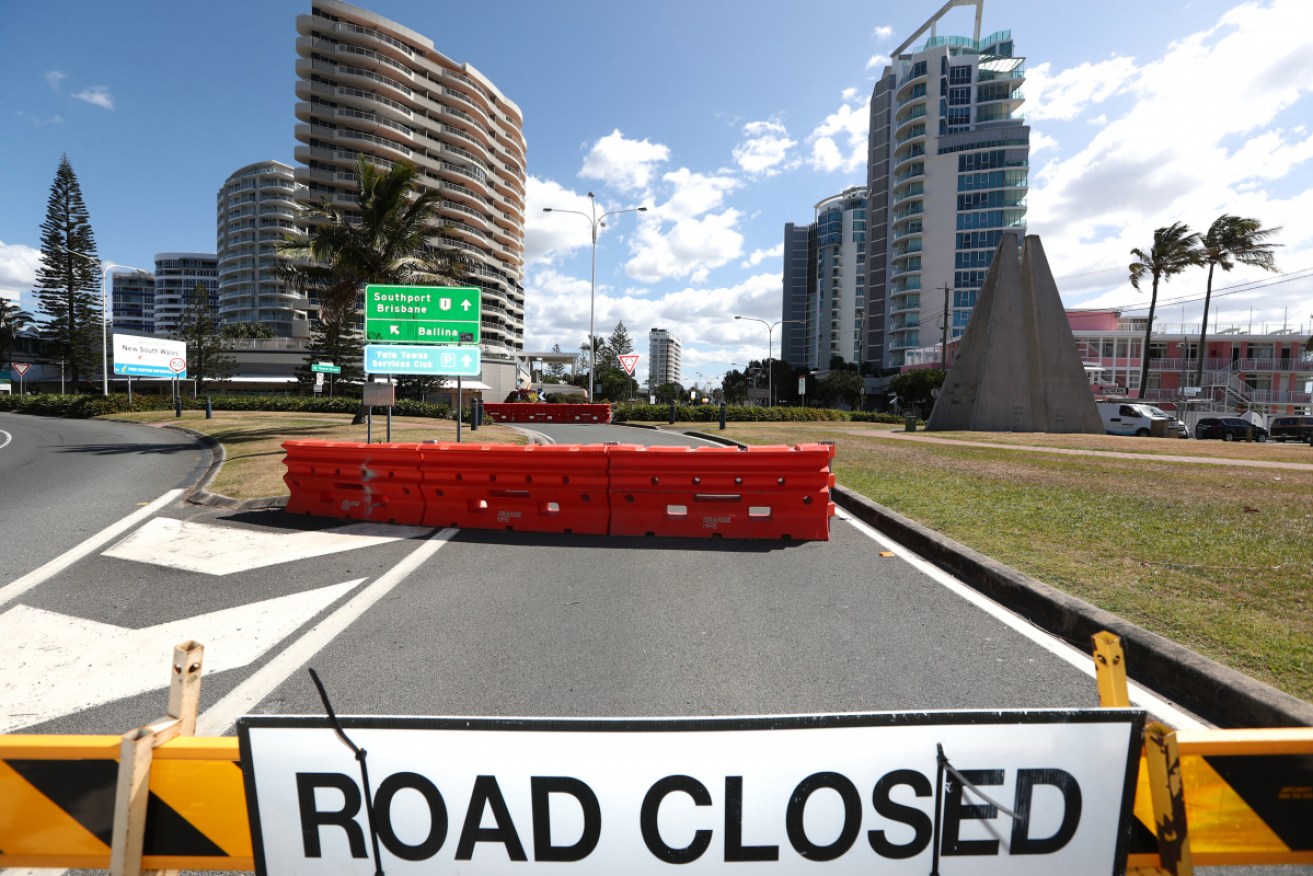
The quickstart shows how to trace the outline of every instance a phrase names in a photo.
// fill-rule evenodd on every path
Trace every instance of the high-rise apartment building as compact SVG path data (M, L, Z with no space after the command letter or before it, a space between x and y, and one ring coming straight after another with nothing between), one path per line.
M810 226L785 225L783 317L781 323L781 358L792 366L826 370L835 356L850 364L865 361L859 332L865 315L867 240L867 188L855 185L814 205L815 220Z
M134 333L149 334L155 331L154 313L155 275L146 271L135 270L130 272L111 274L112 291L111 306L111 323L114 329Z
M650 392L655 392L656 388L667 383L678 383L681 378L681 357L682 343L667 330L653 327L649 332L648 387Z
M812 300L816 287L817 244L815 222L804 226L786 222L783 253L783 307L781 320L780 359L792 367L801 367L810 360L808 351L812 348L807 329L809 322L807 318L812 309Z
M946 320L949 341L963 333L1002 233L1013 232L1024 240L1028 183L1029 130L1021 116L1024 58L1016 57L1010 30L980 37L983 0L952 0L898 48L875 86L870 105L868 180L868 224L866 357L893 368L905 363L908 352L941 344ZM938 35L939 22L956 7L975 7L972 37Z
M277 275L277 244L296 231L299 207L294 197L298 187L290 165L271 160L248 165L232 172L217 194L218 318L224 324L246 322L268 324L276 337L308 337L308 320L317 314L317 304L288 286Z
M172 334L176 332L198 284L204 287L209 294L211 305L217 307L218 300L217 255L209 253L172 252L155 254L154 306L154 331L158 334Z
M403 160L418 166L420 185L441 193L442 234L431 242L437 247L455 250L472 262L467 272L482 290L483 379L498 397L516 388L515 356L523 350L524 322L523 267L526 151L521 110L476 69L440 54L430 39L393 21L338 0L313 0L311 13L297 18L297 138L295 179L306 187L298 196L314 201L326 197L349 207L358 155L382 167Z

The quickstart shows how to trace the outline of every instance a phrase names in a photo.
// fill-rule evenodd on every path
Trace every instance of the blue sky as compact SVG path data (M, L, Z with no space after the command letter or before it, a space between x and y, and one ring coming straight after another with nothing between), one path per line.
M709 380L766 353L766 327L732 315L779 319L782 227L811 220L813 204L865 179L866 103L885 56L940 7L941 1L893 4L830 0L806 4L761 0L666 0L662 2L488 0L474 5L428 0L378 0L359 4L428 36L445 55L479 69L524 110L529 174L526 346L578 348L588 329L590 230L580 217L545 215L541 207L586 210L589 190L607 210L646 204L649 213L615 217L598 242L597 333L624 321L645 361L648 328L667 327L683 340L685 381ZM1255 281L1268 285L1215 297L1221 321L1313 327L1313 99L1313 45L1307 38L1307 0L1061 3L985 0L984 32L1010 28L1027 65L1024 112L1033 130L1029 231L1040 236L1068 307L1148 305L1124 280L1131 246L1149 246L1154 228L1180 219L1201 230L1224 211L1257 218L1280 227L1279 277L1237 270L1214 281L1217 288ZM48 189L61 155L67 153L82 185L102 259L150 269L157 251L214 251L215 194L229 172L267 158L293 163L295 16L309 11L309 0L6 3L0 21L0 292L29 306ZM1205 275L1200 270L1175 279L1163 291L1159 314L1168 322L1198 322ZM940 33L969 33L969 12L960 9Z

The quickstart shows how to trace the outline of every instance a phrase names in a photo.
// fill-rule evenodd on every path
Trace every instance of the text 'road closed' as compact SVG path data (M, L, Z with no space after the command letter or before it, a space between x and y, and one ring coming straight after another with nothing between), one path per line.
M934 713L911 715L845 715L699 721L514 721L434 719L355 719L345 722L350 740L367 752L368 794L354 754L320 718L244 718L240 732L259 872L373 873L375 855L390 875L448 863L468 873L547 872L578 873L787 872L823 864L827 873L927 873L936 860L942 873L1118 873L1142 717L1135 711L1092 712Z

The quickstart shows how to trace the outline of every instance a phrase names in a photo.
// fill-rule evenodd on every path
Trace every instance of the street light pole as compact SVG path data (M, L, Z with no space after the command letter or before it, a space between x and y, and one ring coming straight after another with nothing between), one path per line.
M735 320L748 320L760 322L768 327L768 357L767 361L768 381L768 402L769 406L774 406L773 387L773 370L771 366L773 361L773 329L784 323L801 323L803 320L779 320L772 323L762 319L748 316L734 315Z
M108 343L109 305L108 276L113 270L118 269L145 271L143 269L101 261L84 253L74 251L65 247L64 252L83 258L96 264L100 267L102 275L102 396L107 397L109 393L108 368Z
M590 348L589 399L590 404L594 399L594 385L596 369L596 358L597 346L594 332L596 279L596 264L598 229L604 224L604 219L609 216L633 212L647 212L647 207L628 208L604 212L599 216L597 212L594 192L587 192L590 203L590 213L546 207L542 212L569 213L582 216L589 221L591 230L590 316L588 342Z

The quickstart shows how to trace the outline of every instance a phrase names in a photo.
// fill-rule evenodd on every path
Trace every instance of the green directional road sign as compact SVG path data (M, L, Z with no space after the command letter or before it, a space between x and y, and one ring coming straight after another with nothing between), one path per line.
M341 367L330 363L325 362L321 363L312 363L311 370L313 372L337 374L341 373Z
M368 341L417 344L475 344L480 342L481 298L479 289L468 287L436 287L367 285L365 297L365 334Z

